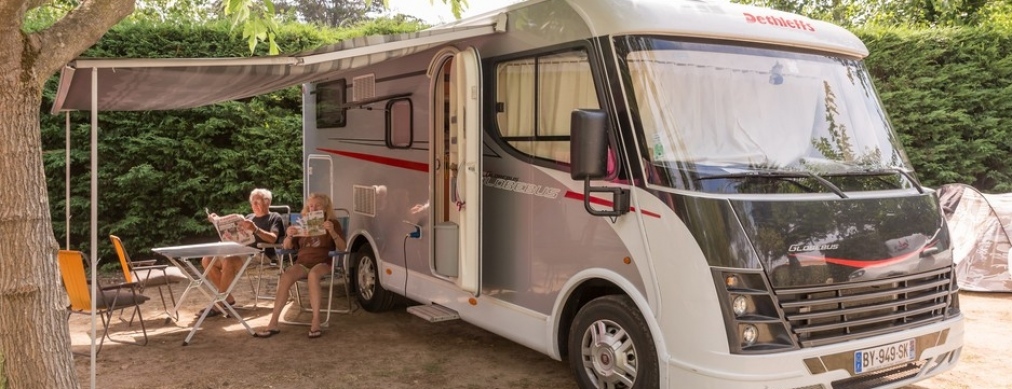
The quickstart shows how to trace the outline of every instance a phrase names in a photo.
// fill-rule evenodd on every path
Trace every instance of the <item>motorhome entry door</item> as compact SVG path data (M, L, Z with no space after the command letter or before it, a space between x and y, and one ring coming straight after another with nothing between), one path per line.
M464 188L461 224L461 259L460 276L457 283L462 289L478 294L480 279L480 222L481 208L482 136L479 103L480 99L479 82L480 78L477 52L472 47L460 52L455 56L458 94L457 109L458 121L462 123L460 134L463 139L463 151L460 158L461 180L460 186Z
M458 287L477 296L480 290L480 258L481 236L479 232L481 220L482 138L480 110L480 70L478 52L471 47L463 50L449 49L441 51L433 60L430 74L433 78L433 134L434 144L432 178L433 197L435 205L433 209L433 267L437 274L453 280Z

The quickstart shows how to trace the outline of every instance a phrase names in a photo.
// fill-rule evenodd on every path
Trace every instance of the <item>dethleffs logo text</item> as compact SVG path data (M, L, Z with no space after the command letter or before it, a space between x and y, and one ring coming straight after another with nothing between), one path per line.
M771 16L755 15L748 13L743 13L747 23L755 23L796 29L808 31L815 31L814 27L806 21L799 19L788 19L777 16Z

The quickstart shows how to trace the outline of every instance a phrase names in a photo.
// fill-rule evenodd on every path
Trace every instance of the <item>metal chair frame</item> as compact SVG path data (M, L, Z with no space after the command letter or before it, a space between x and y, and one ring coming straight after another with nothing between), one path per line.
M174 283L178 283L182 281L174 279L169 273L169 265L158 265L156 260L152 260L134 261L126 250L121 238L115 235L109 235L110 240L119 259L124 275L124 279L126 283L137 282L142 293L149 286L156 286L163 306L163 311L170 320L174 315L169 312L164 296L162 286L166 287L173 306L177 304L171 286ZM153 279L159 279L159 281L149 285L149 281ZM160 272L162 276L158 277L156 272ZM142 277L142 272L146 275ZM131 315L131 322L133 318Z
M269 249L274 249L277 261L278 273L279 277L283 272L284 268L279 251L283 250L280 240L274 244L258 243L256 247L262 250L257 259L258 267L258 272L254 282L254 276L247 272L247 277L254 295L252 308L256 308L260 300L267 300L274 301L275 295L263 293L263 268L270 266L270 257L265 253ZM282 215L283 223L283 227L286 231L290 223L291 211L291 207L286 205L269 206L269 211L277 212Z

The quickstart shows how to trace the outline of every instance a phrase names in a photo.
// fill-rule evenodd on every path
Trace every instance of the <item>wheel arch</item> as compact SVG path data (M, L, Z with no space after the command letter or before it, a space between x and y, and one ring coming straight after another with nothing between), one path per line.
M366 232L362 231L354 233L349 239L348 242L348 253L354 253L361 249L364 245L373 248L373 255L377 257L377 261L379 261L378 255L375 250L376 246L373 238Z
M349 265L351 273L350 274L351 279L356 280L357 263L354 262L356 252L366 246L370 247L373 253L374 258L379 262L380 260L378 256L374 240L367 232L359 231L352 234L347 242L347 250L350 257ZM380 277L383 275L379 274L376 276Z
M666 351L663 347L663 337L660 333L658 324L648 302L633 284L618 274L604 269L587 269L577 274L568 281L555 304L555 321L550 335L552 340L551 352L558 358L563 359L568 356L567 344L570 328L579 310L589 302L596 298L608 295L624 295L631 298L648 324L658 353L657 357L661 360Z

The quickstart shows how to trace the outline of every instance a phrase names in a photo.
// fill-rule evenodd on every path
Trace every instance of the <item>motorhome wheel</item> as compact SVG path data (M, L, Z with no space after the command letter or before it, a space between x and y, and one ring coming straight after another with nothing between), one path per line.
M580 309L572 325L568 344L570 365L581 389L602 389L606 388L627 389L656 388L659 382L657 354L652 337L645 321L633 302L627 295L612 295L596 298Z
M356 285L358 290L357 297L360 306L367 311L372 312L378 312L386 310L393 306L394 299L394 295L382 287L379 277L379 270L371 247L365 245L355 252L353 261L356 265Z

